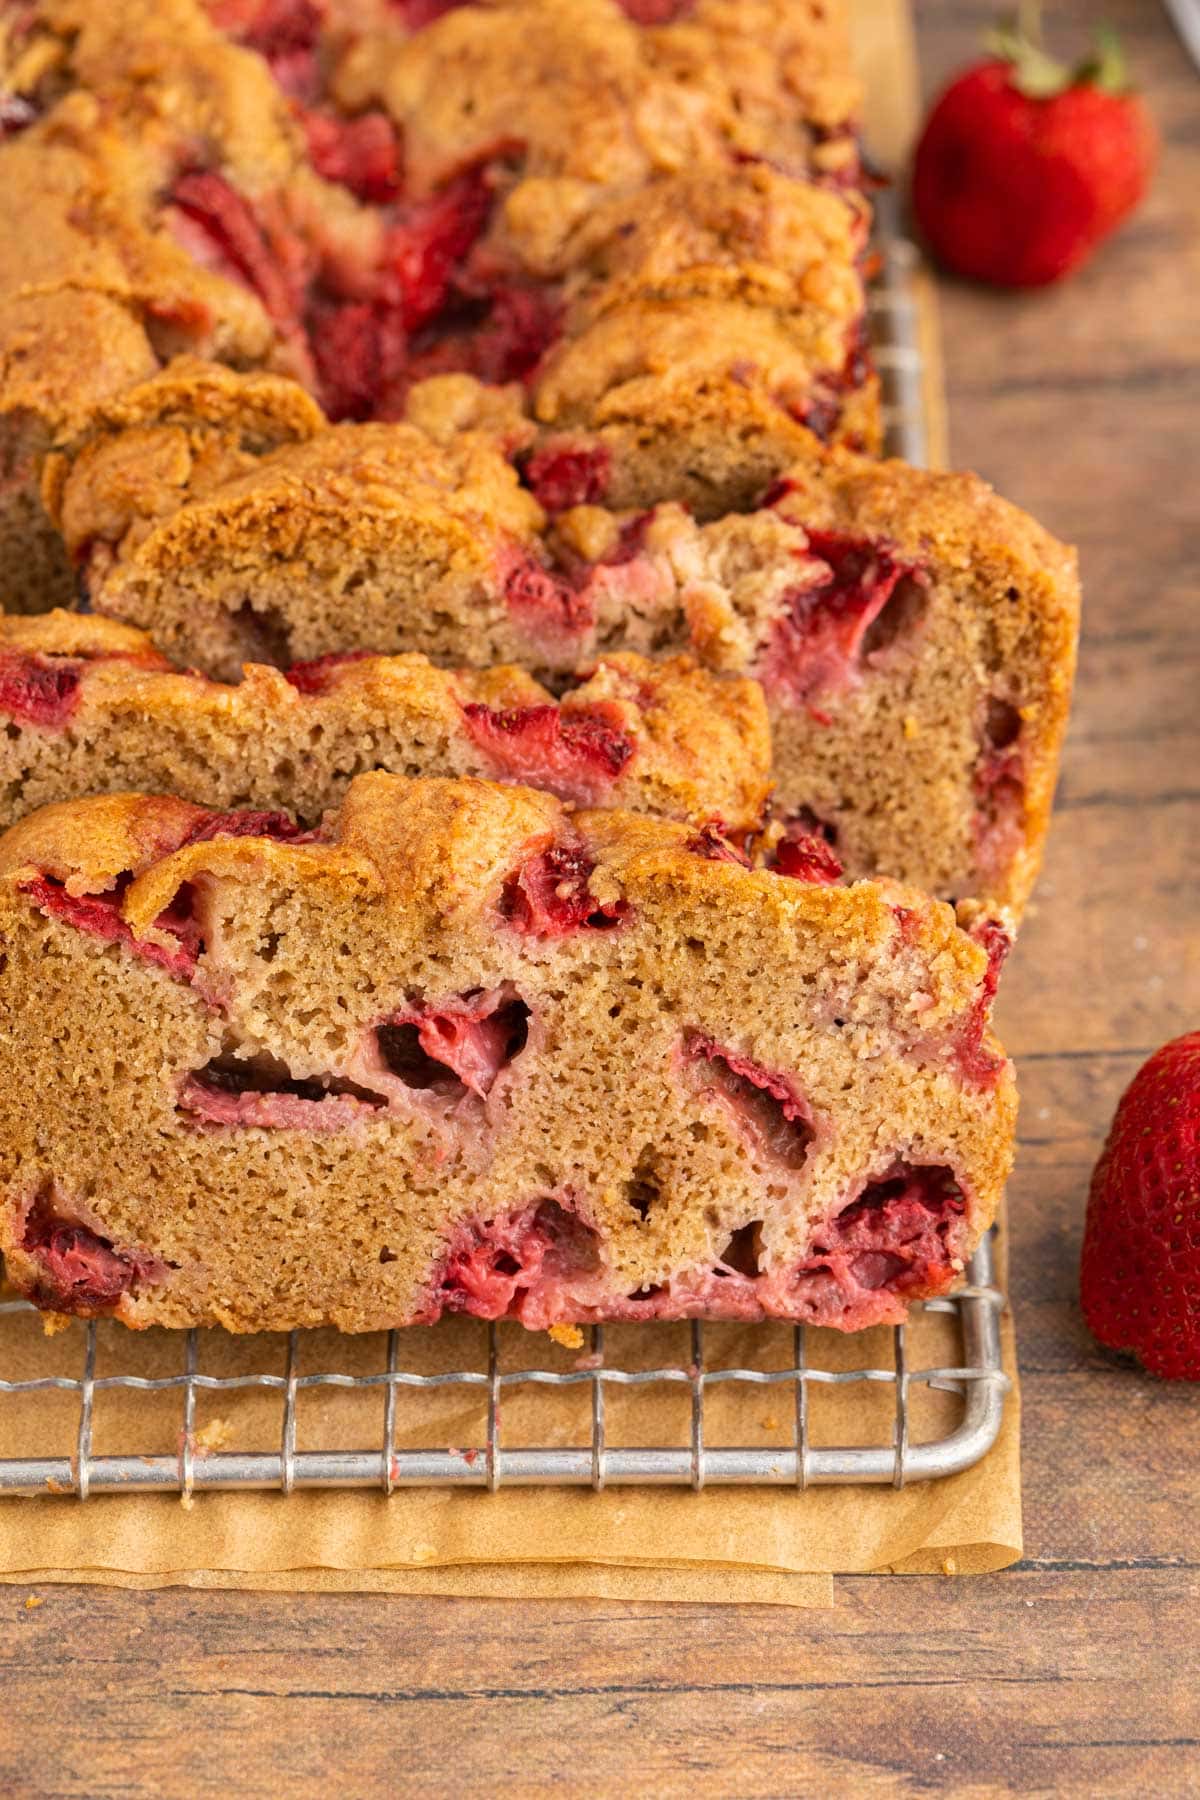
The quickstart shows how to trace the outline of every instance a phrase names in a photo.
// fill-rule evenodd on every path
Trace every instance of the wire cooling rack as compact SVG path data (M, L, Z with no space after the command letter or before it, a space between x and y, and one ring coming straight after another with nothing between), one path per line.
M868 315L873 357L880 377L886 453L923 468L929 461L929 432L926 414L925 371L919 338L919 324L914 279L919 260L918 250L900 231L900 212L894 192L886 189L875 198L875 249L879 268L868 292Z
M352 1376L339 1370L300 1371L304 1333L289 1334L283 1373L205 1374L200 1367L202 1332L186 1333L183 1372L164 1376L97 1375L98 1331L94 1321L84 1329L81 1373L0 1381L0 1400L66 1393L78 1403L74 1454L0 1459L0 1492L22 1496L172 1489L187 1497L197 1490L332 1488L478 1487L555 1484L603 1488L610 1484L691 1486L763 1484L801 1488L830 1483L893 1484L946 1476L978 1462L997 1438L1009 1382L1002 1368L999 1317L1004 1298L994 1283L992 1242L986 1238L967 1269L967 1282L950 1298L927 1301L891 1337L891 1366L824 1367L812 1352L819 1341L828 1350L833 1334L792 1327L790 1363L786 1367L709 1366L706 1337L724 1328L690 1325L690 1362L646 1368L615 1366L606 1358L606 1327L591 1327L590 1351L568 1369L504 1368L500 1329L488 1328L486 1366L421 1373L403 1366L412 1330L387 1333L385 1370ZM111 1393L181 1396L172 1454L96 1454L93 1442L97 1405ZM584 1389L591 1406L586 1443L506 1448L502 1438L502 1405L520 1388ZM314 1391L379 1395L379 1441L374 1448L342 1451L297 1448L299 1401ZM279 1396L278 1446L268 1451L210 1450L196 1428L198 1399L250 1392ZM856 1384L890 1389L888 1439L877 1444L829 1445L812 1442L811 1411L815 1392ZM788 1443L754 1447L706 1442L706 1406L714 1389L726 1383L784 1398ZM683 1388L690 1422L677 1445L619 1445L608 1442L608 1398L613 1389L642 1394L654 1386ZM442 1394L457 1389L479 1401L483 1428L477 1445L401 1448L395 1443L407 1393ZM962 1413L955 1428L916 1442L912 1428L913 1389L920 1387L960 1396ZM909 1346L939 1313L957 1326L958 1363L913 1367ZM39 1317L27 1302L0 1303L0 1346L14 1347L17 1332L40 1332ZM123 1327L108 1326L117 1343L129 1341ZM838 1338L839 1347L856 1347L861 1340Z
M4 1407L22 1405L38 1415L15 1435L45 1443L47 1453L0 1457L0 1493L22 1496L130 1491L244 1489L458 1487L564 1484L602 1489L612 1484L805 1486L832 1483L893 1484L944 1477L977 1463L996 1441L1009 1382L1002 1368L999 1317L1005 1300L995 1284L992 1242L985 1238L955 1295L916 1307L908 1326L851 1339L801 1327L741 1329L737 1364L719 1360L724 1327L692 1323L686 1355L656 1367L612 1351L630 1343L625 1327L592 1327L589 1351L565 1367L506 1367L507 1333L544 1345L513 1327L479 1330L471 1356L443 1325L429 1333L389 1332L377 1371L347 1373L363 1352L334 1334L292 1333L279 1372L266 1372L276 1340L242 1340L242 1352L265 1366L222 1376L202 1370L202 1350L216 1334L189 1332L184 1338L181 1371L138 1376L133 1335L113 1326L83 1328L80 1373L13 1374L38 1365L39 1317L23 1300L0 1303L0 1443L14 1443L4 1429ZM871 334L882 386L887 450L918 465L927 461L928 436L913 280L917 251L899 235L890 195L879 204L878 269L870 295ZM301 1405L317 1395L326 1404L379 1400L370 1449L299 1448ZM586 1414L560 1442L505 1443L501 1422L521 1390L579 1397ZM137 1454L97 1452L97 1413L110 1397L140 1400L146 1429ZM478 1442L411 1447L412 1407L441 1404L474 1420ZM277 1404L270 1449L210 1447L196 1414L216 1399L235 1416L222 1430L262 1440L262 1403ZM829 1444L814 1413L823 1395L858 1386L856 1442ZM676 1443L639 1445L636 1410L668 1391L683 1402ZM74 1447L50 1453L50 1406L59 1394L77 1409L66 1435ZM920 1393L957 1395L959 1404L939 1409L933 1434L923 1437L913 1400ZM651 1327L639 1344L678 1345L682 1327ZM753 1425L769 1426L785 1440L751 1448L744 1443ZM314 1338L339 1366L304 1370ZM755 1392L783 1415L756 1420L749 1405ZM114 1373L97 1373L100 1352L121 1365ZM253 1432L237 1407L257 1403Z

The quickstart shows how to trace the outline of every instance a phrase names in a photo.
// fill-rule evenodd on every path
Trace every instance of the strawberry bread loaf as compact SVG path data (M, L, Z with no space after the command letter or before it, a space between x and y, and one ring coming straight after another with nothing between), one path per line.
M335 419L397 418L416 379L451 369L522 386L532 417L555 430L639 428L649 414L676 414L682 463L714 456L709 415L685 404L697 385L762 408L782 435L875 444L879 399L865 344L862 264L870 211L860 190L854 124L859 104L838 8L810 0L702 0L687 8L586 0L503 0L459 7L278 0L32 1L6 10L0 52L0 339L0 587L29 609L67 598L70 579L38 503L37 476L48 448L73 442L100 405L181 352L295 376Z
M706 833L617 811L568 813L556 799L522 787L361 775L319 832L303 832L282 813L208 812L180 800L123 795L65 803L29 815L0 841L0 1241L13 1283L50 1312L112 1315L131 1325L378 1329L461 1311L541 1326L608 1319L787 1318L850 1329L903 1319L908 1301L948 1289L991 1219L1009 1166L1015 1099L1011 1069L987 1024L1004 929L894 884L818 885L747 867Z
M408 775L470 775L537 786L576 806L614 806L682 820L713 821L740 837L762 826L770 788L770 738L762 691L752 680L714 675L682 657L656 662L631 654L607 657L556 696L518 667L448 671L415 654L387 657L352 652L287 669L250 664L235 687L172 666L144 633L103 617L57 612L34 617L0 617L0 828L47 802L143 787L221 809L284 807L311 824L341 800L353 775L378 768Z
M712 671L758 678L771 709L778 826L818 824L852 875L887 873L945 897L984 896L1019 909L1037 872L1069 704L1079 605L1074 555L973 476L933 473L815 448L739 510L708 518L670 496L622 509L585 497L591 452L604 467L609 450L593 441L524 440L500 397L461 377L423 384L410 422L338 426L261 452L231 442L215 402L202 417L190 410L194 371L184 364L136 390L113 423L100 422L76 456L51 465L47 496L95 607L150 631L169 654L232 679L243 659L288 663L352 649L415 650L449 666L519 661L551 679L619 651L654 657L688 654ZM220 371L224 405L243 378Z

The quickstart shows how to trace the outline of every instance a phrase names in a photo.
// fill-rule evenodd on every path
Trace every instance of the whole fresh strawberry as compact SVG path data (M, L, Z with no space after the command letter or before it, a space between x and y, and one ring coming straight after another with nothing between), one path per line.
M968 277L1007 287L1034 287L1054 282L1079 267L1137 205L1146 189L1156 154L1157 136L1144 102L1129 88L1121 49L1109 31L1099 33L1095 54L1074 70L1054 60L1042 47L1037 6L1026 4L1018 22L988 34L990 57L957 76L934 106L917 147L912 188L913 211L930 248L945 265Z
M1173 1379L1200 1380L1200 1030L1176 1039L1157 1051L1138 1072L1119 1103L1105 1148L1093 1174L1082 1257L1081 1295L1086 1321L1100 1342L1114 1349L1133 1352L1151 1373Z

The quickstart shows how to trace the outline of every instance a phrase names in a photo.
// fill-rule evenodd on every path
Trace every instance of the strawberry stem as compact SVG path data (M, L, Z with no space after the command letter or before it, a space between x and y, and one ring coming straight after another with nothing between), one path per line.
M1095 55L1078 71L1078 79L1085 80L1105 93L1118 94L1126 92L1129 86L1128 71L1124 54L1115 30L1110 25L1102 25L1095 33Z
M1086 84L1113 95L1125 93L1129 87L1127 65L1118 39L1111 26L1102 26L1096 31L1094 52L1073 68L1054 58L1044 46L1041 0L1017 0L1017 10L985 35L985 46L994 57L1010 65L1012 87L1029 99L1049 100L1073 87Z
M1041 22L1041 7L1037 0L1019 0L1019 9L1016 15L986 34L985 43L992 55L1011 65L1011 82L1018 92L1030 99L1050 99L1065 91L1072 83L1072 72L1043 48Z

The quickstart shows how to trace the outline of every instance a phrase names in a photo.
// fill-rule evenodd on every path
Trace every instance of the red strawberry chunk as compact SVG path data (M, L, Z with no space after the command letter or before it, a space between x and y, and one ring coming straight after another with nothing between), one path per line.
M107 941L131 941L131 934L120 913L123 888L128 885L128 876L118 887L103 894L70 895L62 883L51 877L39 876L26 882L22 889L39 909L49 916L61 919L78 929Z
M324 694L334 685L338 671L344 667L372 657L374 653L368 650L360 649L338 653L329 653L321 657L293 664L283 672L286 680L303 695L310 696Z
M407 384L408 338L398 308L382 308L365 301L337 302L316 301L309 312L309 335L322 405L333 422L393 416L401 409Z
M549 1200L485 1222L474 1222L460 1228L435 1279L431 1299L435 1318L443 1311L464 1312L482 1318L518 1317L535 1326L571 1312L571 1286L594 1279L601 1265L595 1232L557 1201Z
M856 1199L815 1231L809 1253L788 1280L795 1314L816 1323L852 1329L903 1317L902 1306L889 1307L882 1297L945 1292L961 1271L967 1198L952 1170L941 1166L914 1166L899 1162L882 1177L870 1183Z
M841 367L825 373L814 383L813 396L809 404L816 423L806 417L803 404L796 414L819 436L828 440L839 421L847 394L860 389L872 374L873 364L865 313L860 313L846 333L844 358Z
M312 0L214 0L209 0L209 10L215 24L238 42L258 52L266 60L278 85L297 102L314 101L321 89L321 75L317 53L324 8Z
M755 505L757 511L773 508L797 490L796 480L786 476L774 478Z
M732 844L723 834L723 826L720 820L712 820L703 824L699 830L688 839L686 849L691 853L711 861L732 863L747 869L751 866L749 858Z
M216 271L242 283L256 293L273 322L287 334L297 333L303 310L308 273L306 252L294 234L269 229L248 201L224 177L212 171L196 170L183 174L172 189L171 202L193 229L182 234L187 248Z
M716 1093L734 1114L755 1149L794 1171L803 1168L816 1135L811 1110L788 1076L767 1069L702 1032L688 1032L683 1043L684 1062L698 1065L704 1086Z
M1019 709L1011 703L991 695L985 709L980 754L972 777L977 816L974 823L975 850L982 869L989 875L999 874L1020 848L1024 837L1025 805L1024 752L1021 737L1023 723Z
M617 0L629 20L639 25L650 26L670 24L689 17L694 11L696 0Z
M832 441L841 422L847 394L862 387L870 376L873 367L864 320L860 319L849 331L844 362L839 369L832 369L815 379L809 392L801 399L787 404L788 412L824 443ZM849 447L859 447L858 441L845 438ZM836 177L832 185L843 185Z
M623 565L633 560L642 553L649 528L655 515L652 509L635 514L624 521L619 530L617 543L602 560L606 566Z
M324 8L310 0L208 0L208 10L214 24L225 33L269 59L291 51L312 49L317 43L322 25Z
M199 952L199 939L192 920L181 911L186 903L181 897L155 921L156 928L172 934L179 941L176 950L135 937L121 913L123 895L130 878L122 877L114 888L102 894L70 895L62 884L50 876L38 876L23 884L22 889L40 911L102 941L121 943L139 957L164 968L169 974L187 979L194 973Z
M488 286L474 281L457 309L470 321L459 329L451 329L445 320L435 323L415 347L408 373L411 381L446 372L466 372L489 384L528 379L561 330L562 307L552 292L495 278ZM456 317L456 307L451 304L448 319Z
M317 173L327 180L346 186L362 202L384 205L395 199L400 191L402 168L400 139L391 121L382 112L368 112L350 119L323 109L308 109L301 115L311 161Z
M198 915L196 890L191 883L183 883L169 905L154 922L158 930L168 933L178 941L180 947L175 967L169 963L163 964L174 973L192 975L204 946L201 921ZM141 952L144 946L135 943L135 949Z
M490 383L521 378L534 366L559 328L558 302L541 290L508 282L496 271L486 279L467 270L471 254L488 223L494 197L489 167L508 147L501 145L488 151L429 200L413 206L389 230L373 294L346 299L318 295L309 309L309 333L324 406L334 419L401 417L410 383L436 373L465 370ZM383 179L382 144L372 127L372 157L363 173L355 163L339 165L348 182ZM331 142L327 172L336 174L342 149ZM365 119L350 123L365 130Z
M785 823L784 834L775 847L770 866L780 874L811 883L828 885L840 881L844 873L843 865L820 823L807 808Z
M0 651L0 712L21 723L59 729L65 725L77 707L83 665L81 661L2 647Z
M388 1069L412 1087L445 1087L447 1072L467 1091L486 1098L497 1078L524 1046L528 1035L529 1009L509 991L498 989L450 1003L398 1013L378 1027L381 1054Z
M264 837L281 842L302 841L311 836L285 812L240 809L208 815L190 829L180 847L212 841L219 837Z
M914 575L916 570L899 562L887 546L828 531L809 531L809 551L827 565L827 576L791 592L789 613L777 624L763 660L763 682L792 706L807 706L813 717L824 723L823 715L811 704L817 697L842 691L857 680L868 629L882 612L903 577Z
M1012 946L1012 938L1004 926L996 920L984 919L973 927L970 934L986 950L988 962L977 999L971 1009L959 1037L958 1058L964 1078L974 1085L985 1086L993 1084L1005 1063L1004 1055L986 1047L984 1042L1003 964Z
M604 797L633 754L635 744L627 733L607 717L602 707L565 712L553 703L501 710L470 702L463 709L470 737L486 755L492 772L501 778L526 782L576 804L595 804Z
M111 1241L80 1224L56 1217L43 1207L35 1205L26 1223L21 1246L38 1267L33 1300L48 1310L85 1316L111 1309L137 1284L162 1280L168 1272L166 1264L136 1251L117 1249Z
M443 1311L460 1312L491 1320L505 1316L512 1302L521 1276L536 1278L545 1247L544 1239L526 1223L524 1214L472 1227L460 1234L436 1280L433 1302L437 1318Z
M599 503L603 500L611 474L611 454L605 446L557 442L548 444L533 454L524 465L521 478L547 512L556 513L578 505Z
M530 856L504 884L499 911L516 929L535 937L556 938L582 928L611 929L625 917L629 909L625 900L599 901L589 892L588 883L596 864L580 845L561 843Z
M0 142L21 132L34 122L38 115L38 108L28 99L15 94L0 92Z
M596 614L595 600L586 585L577 586L570 576L553 572L537 562L531 552L513 551L504 581L505 600L515 623L533 638L543 640L557 653L564 639L584 639L594 626Z
M330 1085L319 1079L294 1079L280 1071L259 1069L253 1062L230 1061L210 1065L185 1077L178 1088L177 1107L202 1124L325 1132L343 1130L377 1113L385 1104L383 1098L358 1089L345 1091L351 1084Z
M470 0L388 0L393 9L400 13L406 26L415 31L435 21L450 11L456 10Z
M1200 1381L1200 1032L1191 1032L1163 1046L1142 1066L1122 1096L1091 1183L1082 1255L1081 1298L1087 1324L1101 1343L1115 1350L1133 1353L1150 1373L1166 1379Z
M71 895L60 880L45 873L22 884L22 889L40 911L102 941L122 944L139 957L163 967L169 974L189 980L194 973L203 945L201 923L196 910L197 894L191 883L183 882L170 905L154 920L154 929L175 939L174 948L134 936L122 913L123 900L133 876L124 872L105 893ZM309 842L318 834L304 831L286 814L248 810L204 815L181 836L159 844L159 854L166 855L188 845L207 842L219 837L268 837L281 842Z
M914 909L901 905L892 905L890 908L896 921L897 931L901 942L908 945L918 943L920 936L920 917Z
M989 868L1000 868L1022 843L1025 793L1020 751L984 752L977 763L973 777L973 791L977 806L975 825L976 849L981 861Z
M135 1268L102 1238L83 1227L55 1226L44 1241L33 1246L40 1268L39 1285L55 1300L57 1311L87 1310L112 1305L129 1289L135 1278Z
M409 333L434 319L445 305L454 273L486 228L494 198L485 160L459 174L430 199L413 208L390 231L384 257L385 271L397 288L402 320Z
M842 411L842 398L834 383L827 379L814 382L813 390L803 401L788 406L789 414L824 444L832 442Z

